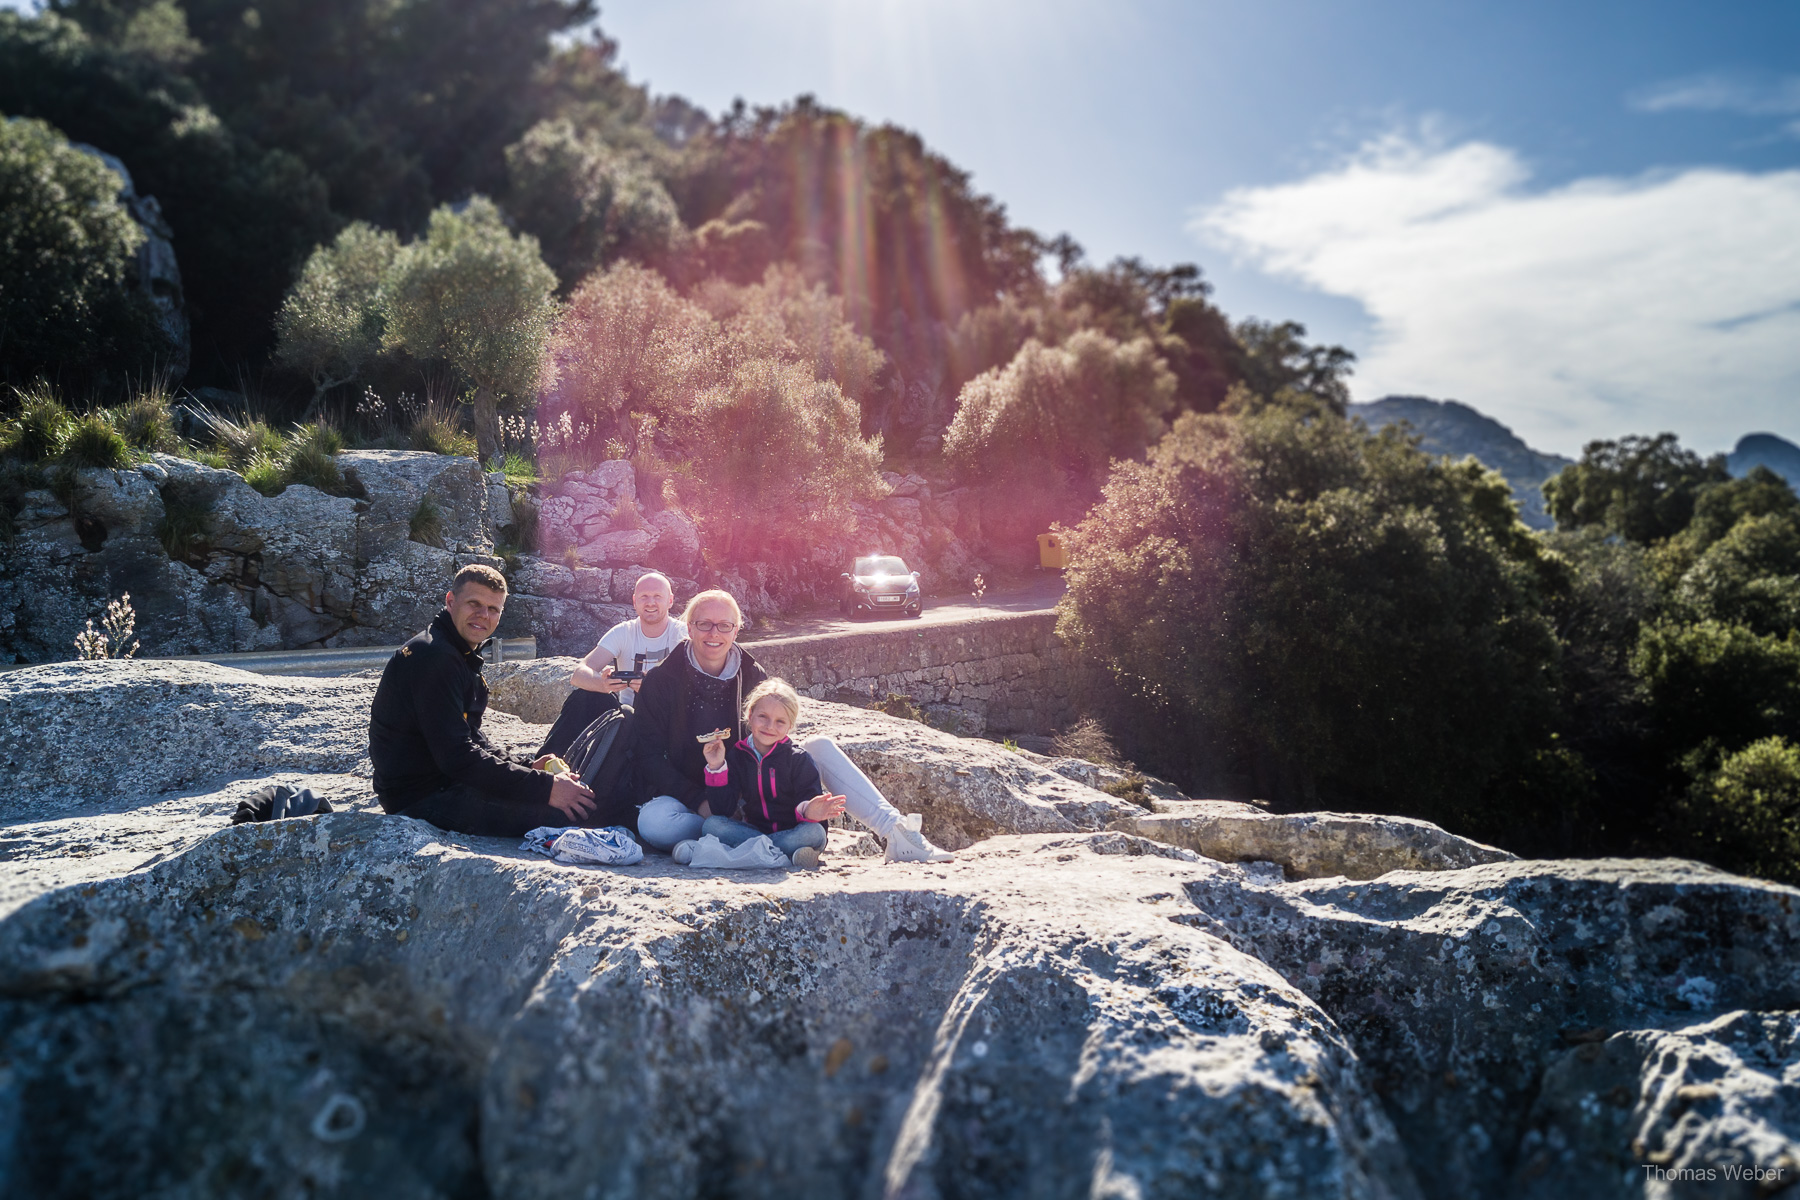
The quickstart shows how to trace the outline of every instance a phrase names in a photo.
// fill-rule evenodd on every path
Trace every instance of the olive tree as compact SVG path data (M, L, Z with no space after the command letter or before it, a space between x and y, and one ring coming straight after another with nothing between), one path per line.
M313 416L331 389L353 380L382 346L383 320L379 291L401 248L397 236L357 221L344 229L332 243L314 249L284 301L276 319L278 361L310 377L316 390L306 415Z
M602 444L611 436L625 446L628 454L636 451L635 414L646 414L671 427L690 409L694 394L716 381L725 367L722 331L706 310L675 292L656 271L622 262L585 280L560 314L546 348L554 376L548 398L551 408L565 409L591 430L591 441Z
M500 452L499 400L533 395L539 383L544 348L558 308L553 296L557 278L541 259L535 237L508 231L495 204L478 195L459 210L445 205L433 212L425 236L399 250L383 283L384 349L402 349L420 359L442 359L474 389L474 421L479 455L486 462Z

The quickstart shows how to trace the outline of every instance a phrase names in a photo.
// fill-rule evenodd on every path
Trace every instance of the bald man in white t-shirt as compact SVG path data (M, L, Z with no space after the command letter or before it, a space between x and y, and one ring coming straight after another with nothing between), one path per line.
M635 700L634 682L614 677L619 672L634 672L639 676L658 665L686 636L685 623L669 614L674 602L671 581L659 572L648 572L637 581L631 601L637 616L608 630L572 673L570 684L582 690L616 695L621 704L632 704Z

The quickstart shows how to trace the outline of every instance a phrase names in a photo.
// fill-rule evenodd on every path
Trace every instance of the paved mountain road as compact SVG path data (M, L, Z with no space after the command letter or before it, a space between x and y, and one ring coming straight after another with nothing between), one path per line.
M975 619L984 615L1052 610L1065 592L1061 572L1044 571L1023 582L994 588L986 593L978 605L971 595L927 597L920 618L844 618L834 605L760 620L742 637L746 643L790 637L813 636L830 633L913 628L923 624L949 624Z

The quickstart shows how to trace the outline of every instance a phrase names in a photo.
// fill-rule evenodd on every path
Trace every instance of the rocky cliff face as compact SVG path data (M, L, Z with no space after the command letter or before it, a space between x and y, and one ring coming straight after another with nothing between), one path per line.
M815 703L808 715L960 854L946 866L883 865L854 830L839 831L819 873L695 871L656 857L632 869L575 869L373 810L362 731L373 680L267 680L204 664L96 663L38 667L0 678L0 1192L43 1196L1298 1196L1415 1197L1765 1195L1800 1170L1799 893L1677 862L1524 863L1432 828L1395 829L1344 814L1264 830L1229 863L1154 838L1170 831L1079 781L1081 763L1038 762L891 718ZM233 803L268 777L322 789L341 811L260 826L226 827ZM1334 867L1332 845L1377 878L1286 877ZM543 728L495 714L500 736L533 744Z

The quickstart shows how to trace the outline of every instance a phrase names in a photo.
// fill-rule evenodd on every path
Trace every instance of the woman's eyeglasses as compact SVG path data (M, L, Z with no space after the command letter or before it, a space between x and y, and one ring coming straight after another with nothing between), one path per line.
M733 622L696 621L688 623L688 629L704 633L719 633L728 634L732 632L739 626Z

